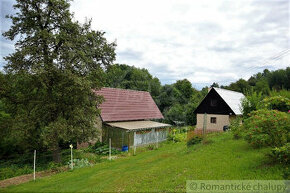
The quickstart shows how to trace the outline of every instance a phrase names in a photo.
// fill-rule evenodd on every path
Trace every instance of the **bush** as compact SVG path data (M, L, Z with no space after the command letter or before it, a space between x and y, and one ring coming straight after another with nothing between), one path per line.
M0 180L2 180L10 178L17 176L18 176L31 173L33 172L33 167L26 165L25 165L21 167L14 164L13 164L8 167L2 168L0 168Z
M288 112L288 111L290 108L290 100L288 98L280 96L275 96L271 97L268 97L262 100L261 105L260 103L259 108L262 108L272 110L276 110L284 112Z
M254 111L258 109L259 104L263 98L262 94L260 93L258 93L254 92L254 93L247 95L245 99L244 98L242 102L243 116L244 118L248 118L250 113L250 112Z
M203 139L203 138L198 136L194 136L194 137L190 139L187 143L187 146L189 146L201 143L201 142Z
M289 127L290 123L290 114L289 114L275 110L269 110L261 109L250 113L250 117L244 121L243 128L245 132L245 139L251 144L255 147L269 146L272 147L280 147L286 144L290 137Z
M185 140L186 134L187 133L179 133L173 134L171 132L168 136L167 140L168 138L168 141L178 142L181 142Z
M231 132L232 132L235 139L238 139L242 137L243 136L242 132L241 119L242 118L238 117L236 118L232 120L231 119L230 127L231 128L229 128Z
M58 170L61 165L60 163L50 162L49 161L47 168L48 169L54 171L58 171Z
M187 131L194 131L196 127L194 126L188 126L187 129Z
M277 147L273 149L272 150L270 156L274 161L287 165L289 164L290 150L290 143L287 143L287 144L283 146L278 148L279 147Z

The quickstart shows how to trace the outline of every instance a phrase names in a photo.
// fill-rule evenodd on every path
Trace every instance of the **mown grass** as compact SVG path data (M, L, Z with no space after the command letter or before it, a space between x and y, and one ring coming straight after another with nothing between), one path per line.
M110 162L104 162L91 167L79 169L36 180L37 181L1 189L0 192L98 192L114 192L129 191L142 192L146 191L150 192L163 191L161 192L181 191L185 191L186 180L241 180L245 179L274 180L282 179L283 167L278 165L269 165L265 154L269 149L254 149L242 140L233 140L231 133L220 133L207 138L212 143L194 145L188 148L184 142L176 143L165 143L157 150L153 150L140 153L135 156L124 157Z

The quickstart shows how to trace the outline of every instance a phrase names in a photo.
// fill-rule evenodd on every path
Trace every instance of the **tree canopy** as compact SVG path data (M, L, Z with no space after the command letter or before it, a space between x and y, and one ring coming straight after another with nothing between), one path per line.
M70 5L68 0L30 0L24 1L18 0L14 6L18 12L14 15L7 16L12 20L13 24L9 30L3 34L7 39L14 40L17 35L16 47L15 52L6 57L7 64L4 69L8 73L7 78L14 79L11 84L7 83L6 91L3 95L4 100L10 105L13 119L12 129L27 134L24 140L28 150L38 146L48 147L55 152L55 158L58 162L60 158L58 152L60 142L81 142L95 136L97 132L95 125L96 116L99 115L95 105L102 101L92 91L92 89L97 89L100 85L97 79L92 79L91 75L97 73L102 68L106 69L112 64L115 59L115 43L109 43L104 36L104 32L96 31L91 29L91 21L89 20L82 24L74 20L73 15L69 9Z

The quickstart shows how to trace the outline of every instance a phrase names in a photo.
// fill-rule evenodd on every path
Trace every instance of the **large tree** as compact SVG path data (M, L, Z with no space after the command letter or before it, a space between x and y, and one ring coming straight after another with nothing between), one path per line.
M74 20L72 14L69 10L70 5L68 0L17 0L17 3L13 7L19 11L14 15L9 15L13 23L10 29L2 35L11 40L17 39L15 52L6 57L7 64L5 67L6 73L21 76L16 83L10 87L10 92L5 93L5 97L15 100L13 127L23 131L27 135L27 143L32 138L28 136L39 137L36 143L46 145L53 150L55 161L60 161L59 150L59 146L60 142L84 141L96 135L95 121L98 114L96 105L102 100L92 92L92 89L98 88L98 79L92 78L103 68L107 68L115 59L115 43L108 43L104 36L104 32L96 31L92 30L90 20L82 24ZM23 84L20 79L24 79ZM19 90L12 90L16 88Z

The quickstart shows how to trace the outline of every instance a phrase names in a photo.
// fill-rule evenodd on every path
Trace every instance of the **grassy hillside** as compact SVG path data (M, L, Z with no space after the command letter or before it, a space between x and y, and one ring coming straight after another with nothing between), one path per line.
M0 192L65 192L119 191L134 191L138 192L145 191L185 191L186 180L201 179L220 179L228 180L247 179L268 179L274 180L282 179L282 167L277 165L274 166L267 164L267 159L265 155L266 149L253 149L245 142L241 140L233 140L230 133L222 133L208 138L211 143L197 145L187 148L185 143L165 143L157 150L153 150L140 153L136 156L132 156L118 159L110 162L106 162L87 168L78 169L71 172L66 172L32 182L0 190Z

